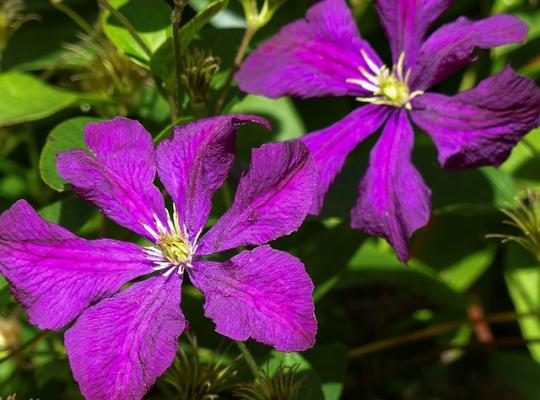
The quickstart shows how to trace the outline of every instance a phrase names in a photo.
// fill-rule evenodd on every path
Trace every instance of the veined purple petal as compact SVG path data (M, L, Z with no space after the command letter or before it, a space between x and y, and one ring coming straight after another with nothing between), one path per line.
M431 191L425 184L422 178L411 162L411 155L413 146L414 136L406 111L400 110L391 116L378 142L371 152L369 168L360 185L358 202L352 211L351 216L353 228L363 229L368 234L385 237L392 245L401 261L405 262L409 259L408 242L414 231L427 224L430 214L431 207L430 200Z
M390 43L394 64L397 63L401 53L405 52L405 67L414 67L421 44L428 29L431 25L451 4L452 0L374 0L375 6L380 16L382 24Z
M412 87L416 90L425 90L450 76L468 63L475 60L471 56L475 48L487 49L507 44L521 42L526 38L528 30L527 24L512 16L503 14L494 16L478 21L471 21L463 16L454 22L443 26L432 34L422 46L418 59L417 65L413 70L413 79Z
M298 141L264 145L252 151L252 159L249 171L243 175L239 183L233 205L207 233L202 239L198 254L210 254L245 245L258 245L295 231L302 223L308 212L315 193L316 177L316 166L305 145Z
M257 341L273 346L280 351L300 351L308 349L314 345L317 327L312 297L313 285L300 260L284 252L275 250L266 245L250 251L244 251L227 262L220 263L207 261L198 261L190 272L191 281L205 296L205 314L215 322L217 332L236 340L246 340L250 337Z
M245 123L252 122L264 125L270 130L270 124L262 118L250 115L227 115L200 120L183 126L175 127L173 138L161 142L157 151L157 161L160 178L176 205L180 218L181 223L185 223L191 236L196 235L205 224L211 209L213 193L220 187L226 178L234 159L236 134L237 129Z
M152 264L146 260L145 255L140 247L134 244L104 239L91 241L82 239L61 227L42 219L27 202L20 200L0 216L0 271L9 282L14 296L28 312L30 321L43 329L59 329L69 323L91 304L116 292L124 283L141 275L152 272Z
M323 206L324 198L336 176L342 168L348 154L362 141L377 130L385 121L389 111L387 107L368 105L354 111L342 120L328 127L304 136L300 140L307 145L318 167L318 184L316 196L309 213L319 214Z
M154 150L151 136L138 121L118 117L110 121L87 124L85 131L85 142L94 154L90 154L83 150L75 150L57 154L57 165L60 175L72 184L75 192L83 198L95 204L106 215L119 224L153 241L151 236L143 227L142 223L156 230L155 215L166 224L164 201L160 192L153 184L156 171Z
M279 33L250 55L242 65L236 77L242 91L259 94L274 98L286 95L300 96L304 98L331 95L335 96L352 95L362 95L366 93L360 86L346 82L350 78L362 79L359 66L369 71L371 70L361 53L363 50L378 68L383 64L366 41L361 38L354 19L344 0L324 0L309 8L305 19L296 21L282 28Z
M65 333L65 345L75 380L79 383L83 395L89 400L107 400L142 399L160 375L171 365L177 350L179 336L185 328L185 320L179 307L181 277L175 273L167 278L159 275L145 281L137 283L113 297L103 301L85 311L71 328Z
M438 150L440 163L446 168L465 168L486 165L499 165L507 158L514 145L527 133L540 124L540 90L533 81L517 74L509 67L499 73L481 82L477 87L454 96L429 93L419 97L413 102L412 119L431 136Z

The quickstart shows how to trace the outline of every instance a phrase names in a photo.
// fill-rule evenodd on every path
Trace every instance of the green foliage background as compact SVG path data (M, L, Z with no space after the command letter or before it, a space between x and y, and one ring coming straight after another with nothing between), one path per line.
M502 223L501 207L514 207L514 197L540 185L540 130L535 130L518 145L504 166L457 172L440 169L432 143L422 131L416 135L415 162L433 192L433 216L428 226L417 232L411 244L413 258L408 266L401 265L386 242L349 229L349 214L374 138L359 145L331 190L322 217L310 217L299 231L274 244L302 258L316 285L315 296L319 326L317 346L303 354L282 354L250 342L248 346L268 376L283 372L278 366L289 365L302 382L299 399L540 399L540 261L516 245L485 239L487 233L517 233ZM125 231L100 215L93 207L75 197L56 172L55 153L82 146L82 129L87 122L123 115L140 120L157 140L168 135L172 123L212 115L246 27L241 2L222 0L192 0L183 13L178 51L182 61L181 112L172 111L176 82L171 21L172 0L112 0L108 3L128 20L144 43L139 43L114 15L99 8L97 0L73 0L52 4L47 0L26 0L26 7L10 20L0 12L0 210L5 210L18 198L26 198L47 218L85 237L125 237ZM4 280L0 276L0 397L16 393L18 399L80 399L66 359L62 333L41 333L29 324L23 310L14 302ZM238 157L228 184L233 190L243 169L248 165L251 148L270 141L290 139L331 124L359 105L351 98L300 100L285 98L274 100L239 93L233 81L223 112L252 112L268 118L274 126L272 134L251 125L239 130ZM439 24L463 15L477 19L505 11L521 18L531 26L527 43L479 53L481 59L436 89L447 94L466 89L508 64L540 83L540 3L536 0L456 0ZM181 340L188 362L198 366L229 365L239 372L215 390L220 399L234 398L235 385L254 381L243 363L236 360L239 351L213 331L212 323L203 317L201 294L189 287L184 291L182 307L198 342ZM388 60L387 43L369 0L350 0L363 36ZM288 0L255 35L250 50L287 23L304 15L308 0ZM188 398L172 371L149 393L148 398ZM216 197L211 222L224 211L231 194L223 189ZM195 51L219 60L219 72L203 70ZM197 386L193 370L180 363L179 376ZM188 59L199 67L199 82L187 70ZM210 399L195 391L191 399Z

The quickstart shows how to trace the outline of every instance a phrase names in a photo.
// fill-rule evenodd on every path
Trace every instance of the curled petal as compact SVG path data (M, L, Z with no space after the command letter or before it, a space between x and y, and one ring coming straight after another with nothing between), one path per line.
M259 117L248 115L225 115L201 120L181 126L176 127L172 138L161 142L157 151L157 161L160 178L176 205L181 222L187 226L190 235L196 235L205 224L211 209L212 195L222 184L226 178L235 156L235 148L236 132L239 127L248 122L254 122L270 127L267 121Z
M199 261L190 272L191 281L205 296L205 314L215 322L217 332L236 340L246 340L250 337L257 341L270 345L281 351L303 351L313 346L317 328L312 297L313 285L300 260L286 253L275 250L266 245L250 251L245 251L228 261L222 263Z
M160 275L134 285L114 297L107 299L85 311L71 328L65 333L65 345L75 380L79 383L82 394L89 400L107 400L142 399L160 375L171 365L176 354L179 336L185 328L185 320L179 307L180 301L180 275L173 274L167 278Z
M509 67L500 73L481 82L477 87L454 96L429 93L415 99L412 116L415 123L421 127L432 137L438 150L440 163L446 168L466 168L484 165L499 165L505 160L516 143L527 133L540 124L540 91L533 81L517 74Z
M325 196L335 178L343 166L347 156L360 142L373 133L384 123L388 114L388 108L380 106L368 105L356 110L342 120L328 127L304 136L300 140L307 145L317 165L318 173L318 181L316 195L309 213L319 214L322 209Z
M423 39L427 31L432 24L449 6L452 0L374 0L375 6L380 16L382 24L390 43L394 64L397 63L401 53L405 52L405 67L412 67L415 65L417 56Z
M454 22L445 25L432 34L422 46L419 56L417 65L413 70L413 80L412 87L416 90L425 90L450 76L468 63L475 59L471 56L475 48L489 49L502 45L521 42L526 38L528 30L527 25L519 19L509 15L497 15L478 21L471 21L463 16Z
M15 297L27 311L31 322L43 329L59 329L69 323L90 305L103 298L114 294L124 283L141 275L152 272L152 264L146 260L145 255L140 247L134 244L105 239L89 241L77 237L63 228L42 219L29 204L21 200L0 216L0 271L8 281Z
M208 232L201 241L199 254L209 254L249 244L258 245L295 231L302 223L308 212L315 193L316 177L316 167L305 145L298 141L268 144L253 150L250 170L242 176L232 206Z
M391 116L378 142L371 152L368 171L362 181L359 190L359 199L351 214L353 228L363 229L368 234L385 237L391 244L402 262L406 262L409 257L408 242L414 231L427 224L430 214L431 207L430 200L431 191L425 184L422 178L411 162L414 134L406 113L403 109Z
M272 98L288 95L299 96L305 98L331 95L335 96L352 95L361 95L367 92L359 86L346 81L350 78L361 79L360 66L368 71L372 70L362 55L363 51L377 68L383 64L366 41L361 38L354 19L344 0L323 0L310 8L304 19L296 21L282 28L280 32L250 55L242 65L236 77L241 89L247 92L264 95Z
M143 223L156 231L155 215L162 223L166 222L164 202L162 195L153 184L156 171L154 150L150 134L136 121L118 117L110 121L87 124L85 131L85 140L93 155L81 149L57 154L57 165L60 175L72 184L75 192L83 198L95 204L106 215L119 224L151 240L156 239L143 227Z

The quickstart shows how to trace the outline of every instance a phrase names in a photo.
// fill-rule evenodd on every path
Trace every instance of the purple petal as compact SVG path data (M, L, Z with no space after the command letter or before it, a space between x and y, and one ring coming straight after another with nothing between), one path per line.
M300 260L284 252L274 250L266 244L251 251L244 251L227 262L220 263L207 261L199 261L190 272L191 281L205 296L205 314L215 322L217 332L236 340L244 341L250 337L257 341L273 346L280 351L302 351L314 346L317 324L314 313L314 304L312 298L313 285Z
M315 215L319 214L323 206L324 198L330 186L339 172L342 168L348 154L355 148L357 144L376 131L384 122L388 114L388 109L380 106L367 105L356 110L342 120L325 129L304 136L301 141L307 145L311 153L317 164L318 170L318 186L315 200L312 205L310 212Z
M182 223L186 224L191 235L196 235L205 224L211 209L212 195L223 183L234 160L236 133L237 129L245 123L252 122L264 125L270 130L270 124L262 118L250 115L227 115L200 120L183 126L175 127L173 138L160 143L157 151L158 169L161 180L175 203Z
M351 216L353 228L363 229L368 234L385 237L391 244L402 262L406 262L409 257L408 242L414 231L427 224L429 219L431 206L430 201L431 191L425 184L422 178L411 162L411 158L414 136L406 111L402 110L395 113L389 120L378 142L371 152L369 168L360 185L358 202L352 212Z
M447 78L468 63L475 60L472 55L475 48L487 49L507 44L521 42L526 38L528 30L527 24L510 15L498 15L479 21L472 21L463 17L452 23L445 25L432 34L422 46L418 59L418 64L413 70L413 82L412 87L416 90L424 90Z
M486 165L499 165L507 158L514 145L528 132L540 124L540 91L533 81L517 74L509 67L500 73L481 82L477 87L454 96L428 93L415 99L412 116L415 123L421 127L432 137L439 152L439 161L445 168L465 168Z
M43 329L60 329L74 319L91 304L116 292L124 283L141 275L152 272L152 264L146 260L142 249L137 245L106 239L89 241L79 238L63 228L42 219L29 204L21 199L0 216L0 271L9 282L14 295L27 311L31 322Z
M176 273L167 278L160 275L134 285L112 298L107 299L85 311L71 328L65 333L65 345L75 380L79 383L83 395L89 400L107 400L142 399L161 374L171 365L177 350L179 336L185 328L185 320L179 307L180 301L180 276Z
M362 95L366 93L361 87L347 82L351 78L362 79L359 67L370 70L360 51L364 50L378 67L382 64L375 52L360 36L354 19L344 0L324 0L309 8L305 19L296 21L282 28L279 33L250 55L242 65L236 77L242 91L264 95L273 98L286 95L293 95L305 98L329 95L339 96L348 95Z
M305 145L298 141L268 144L253 150L250 170L243 175L239 183L233 205L209 231L202 239L198 254L209 254L249 244L258 245L295 231L302 223L308 212L315 193L316 177L316 167Z
M75 192L83 198L95 204L106 215L119 224L143 236L153 239L143 227L143 223L156 230L154 214L161 219L162 223L166 223L164 201L160 192L153 184L156 171L154 152L151 135L136 121L119 117L109 121L87 124L85 131L85 141L92 152L92 155L80 149L58 154L57 165L60 175L72 184Z
M397 62L401 53L405 52L405 67L414 67L417 55L426 32L431 25L451 4L452 0L374 0L375 6L380 16L382 24L390 43L394 64Z

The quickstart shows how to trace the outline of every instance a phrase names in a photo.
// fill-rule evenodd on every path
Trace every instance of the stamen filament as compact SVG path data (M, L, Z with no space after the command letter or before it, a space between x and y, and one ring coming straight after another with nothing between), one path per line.
M367 65L375 74L379 74L380 73L380 69L370 57L364 49L361 49L361 54L365 61Z

